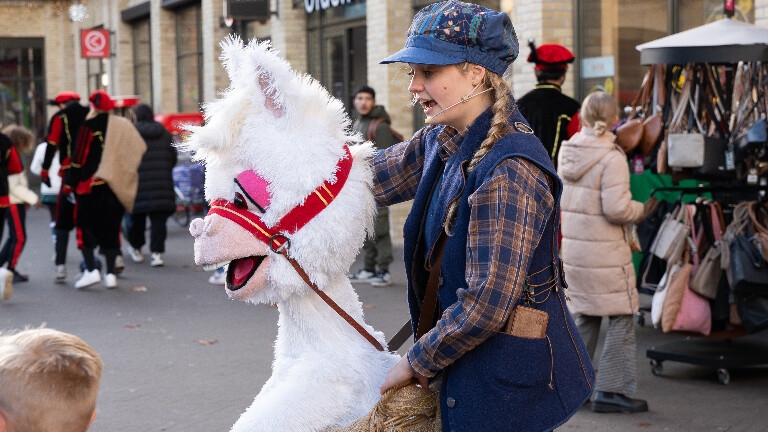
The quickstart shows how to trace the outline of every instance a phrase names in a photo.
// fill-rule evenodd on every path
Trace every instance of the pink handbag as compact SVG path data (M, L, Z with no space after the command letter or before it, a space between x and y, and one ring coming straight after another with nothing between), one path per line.
M700 333L704 335L709 335L711 330L711 309L708 300L686 287L683 293L679 309L672 328L673 331L688 331Z

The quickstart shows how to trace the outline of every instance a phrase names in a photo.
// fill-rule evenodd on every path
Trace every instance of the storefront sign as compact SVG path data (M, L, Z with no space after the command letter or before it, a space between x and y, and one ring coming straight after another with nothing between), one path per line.
M84 58L106 58L110 56L110 33L108 30L100 29L86 29L81 31L81 56Z
M270 0L227 0L225 5L226 9L226 16L247 20L265 20L270 18Z
M312 13L315 11L324 10L333 7L335 7L346 4L351 4L353 0L304 0L305 9L307 13Z
M614 56L605 56L603 57L595 57L582 59L581 64L581 74L582 78L597 78L614 76L615 72L614 67Z

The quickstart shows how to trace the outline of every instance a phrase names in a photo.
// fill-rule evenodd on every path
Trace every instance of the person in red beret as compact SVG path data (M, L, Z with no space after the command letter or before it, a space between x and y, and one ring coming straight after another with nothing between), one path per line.
M63 91L48 103L56 106L60 109L51 117L46 138L46 146L40 173L41 182L47 186L51 187L51 176L59 176L63 178L70 165L70 154L80 127L89 111L88 107L80 104L80 95L73 91ZM67 278L66 262L69 234L75 227L74 214L74 202L67 199L66 195L59 190L59 196L57 200L54 214L55 254L55 282L62 282ZM55 172L49 174L54 158L58 158L60 166Z
M562 93L562 86L565 81L568 65L575 60L573 53L565 47L555 44L544 44L536 47L533 41L528 43L531 51L526 61L534 64L534 70L538 84L533 89L517 101L521 112L545 147L556 167L561 142L570 137L579 130L578 112L581 104L576 100Z
M103 281L104 287L113 288L117 287L115 262L120 253L120 229L124 212L131 212L136 195L138 180L138 168L146 148L144 140L129 120L111 113L115 106L115 102L106 91L100 89L93 92L89 98L91 109L79 130L72 154L72 162L61 188L68 194L74 193L77 205L75 218L78 232L78 247L82 253L86 268L82 275L75 283L75 288L82 289ZM106 273L103 279L93 252L97 246L105 259Z

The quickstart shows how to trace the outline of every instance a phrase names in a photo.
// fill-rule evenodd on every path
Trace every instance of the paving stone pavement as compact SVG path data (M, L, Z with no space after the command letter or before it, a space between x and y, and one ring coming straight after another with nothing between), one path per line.
M147 259L142 265L131 262L124 245L126 268L113 291L98 285L80 292L71 287L77 275L80 256L72 233L67 265L69 274L66 284L54 284L53 248L47 222L47 211L29 209L27 224L29 240L17 268L31 276L28 282L15 284L15 293L9 301L0 303L0 330L42 325L77 334L96 348L104 359L105 367L95 421L90 432L194 432L227 431L249 404L269 375L278 314L276 308L265 305L252 305L228 299L222 288L206 284L209 274L193 264L193 240L186 229L168 220L169 233L163 267L151 268ZM684 340L685 336L637 326L639 383L637 396L648 401L650 412L637 414L597 414L590 411L588 404L556 431L767 431L768 369L765 365L729 368L730 383L720 384L715 368L670 361L663 362L662 376L653 375L645 350ZM391 268L394 285L378 289L365 284L355 285L365 308L367 322L391 337L407 318L402 261L397 258ZM733 341L753 340L768 347L768 331ZM754 355L768 365L768 348ZM395 257L401 256L402 250L396 247Z

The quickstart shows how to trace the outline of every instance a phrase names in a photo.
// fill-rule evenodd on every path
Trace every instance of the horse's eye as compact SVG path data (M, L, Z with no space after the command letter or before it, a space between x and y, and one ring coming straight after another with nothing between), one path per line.
M241 209L247 209L248 205L246 200L242 194L236 191L235 195L234 200L233 202L235 206Z

